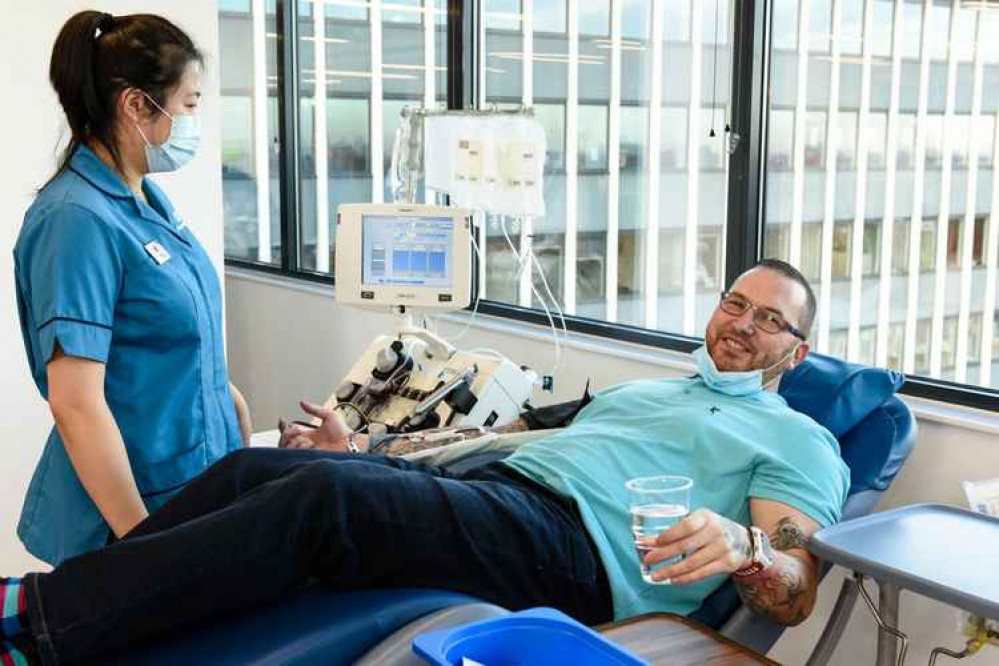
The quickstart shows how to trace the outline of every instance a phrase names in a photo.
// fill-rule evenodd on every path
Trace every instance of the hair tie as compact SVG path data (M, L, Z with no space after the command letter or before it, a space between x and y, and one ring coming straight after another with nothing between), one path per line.
M98 21L94 38L96 39L113 29L115 19L110 13L103 13Z

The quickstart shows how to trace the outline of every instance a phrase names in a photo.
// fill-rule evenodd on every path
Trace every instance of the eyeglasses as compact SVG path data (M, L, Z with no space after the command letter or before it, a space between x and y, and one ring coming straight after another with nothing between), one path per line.
M801 331L786 321L780 313L768 308L761 308L755 305L746 297L740 294L731 292L722 292L719 305L720 309L728 314L738 317L743 315L748 310L753 310L753 321L756 327L768 333L773 334L786 330L794 336L804 341L806 338Z

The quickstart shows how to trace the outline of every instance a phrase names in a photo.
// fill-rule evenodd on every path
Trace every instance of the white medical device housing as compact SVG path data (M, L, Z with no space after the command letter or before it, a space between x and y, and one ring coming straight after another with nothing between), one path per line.
M328 407L348 402L352 407L341 412L348 426L355 430L371 424L379 424L392 433L416 431L431 428L454 426L484 426L503 425L517 419L531 397L535 373L508 360L487 354L456 350L449 356L439 355L423 337L409 331L393 336L379 336L371 343L327 401Z
M409 432L448 426L481 426L502 425L516 419L530 398L537 374L489 350L460 350L427 329L415 326L413 313L440 313L469 307L472 299L472 216L466 209L410 204L350 204L338 208L336 247L336 298L340 303L372 309L393 310L401 316L396 333L377 337L360 356L325 404L344 408L341 413L350 428L357 430L378 425L390 433Z
M337 216L335 278L336 299L342 303L385 310L395 305L425 311L452 311L467 308L472 300L471 234L472 230L472 213L466 209L410 204L347 204L339 206Z

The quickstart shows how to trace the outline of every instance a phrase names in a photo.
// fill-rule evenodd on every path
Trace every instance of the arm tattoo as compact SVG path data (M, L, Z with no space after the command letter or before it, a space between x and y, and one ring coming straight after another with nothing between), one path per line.
M524 432L530 430L528 423L522 418L518 418L513 421L505 425L496 427L491 429L492 432L499 434L519 432Z
M751 611L774 622L793 626L801 623L809 615L815 600L814 587L811 574L806 564L797 558L783 553L778 553L773 566L758 574L736 580L737 589L744 602Z
M369 452L392 456L400 456L436 447L473 440L489 432L476 432L475 428L460 427L410 433L389 435L375 445ZM492 432L516 432L520 430L526 430L526 424L522 429L517 426L523 423L518 420L501 428L493 429ZM428 440L427 435L447 433L453 431L453 437L436 437ZM513 427L509 430L503 429Z
M408 435L403 434L401 435L387 435L377 446L375 452L382 455L391 456L401 456L435 446L427 443L423 438L417 439Z
M796 523L792 517L784 517L777 524L774 532L769 535L771 542L776 549L780 551L784 551L798 548L803 549L806 547L808 539L801 527Z

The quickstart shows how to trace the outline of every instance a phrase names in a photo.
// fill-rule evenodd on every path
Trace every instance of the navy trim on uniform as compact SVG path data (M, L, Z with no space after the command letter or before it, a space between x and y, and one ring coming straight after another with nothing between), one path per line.
M96 322L88 321L88 320L59 316L51 318L40 325L36 329L40 331L52 323L60 321L64 321L69 322L95 326L109 330L113 330L112 326Z

